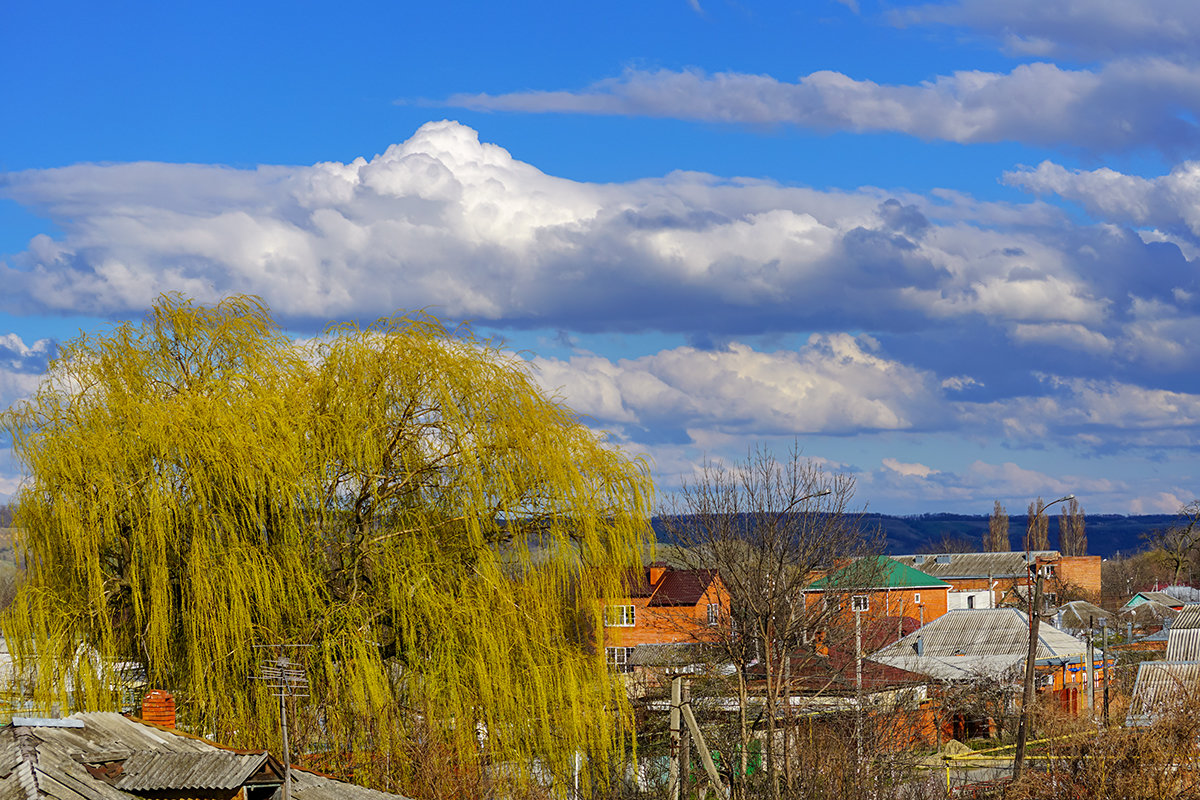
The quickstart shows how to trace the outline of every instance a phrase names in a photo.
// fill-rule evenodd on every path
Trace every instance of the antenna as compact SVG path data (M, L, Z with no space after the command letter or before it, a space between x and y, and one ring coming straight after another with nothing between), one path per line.
M285 648L311 647L311 645L296 644L298 645L254 645L255 649L264 648L272 648L276 650L276 655L259 663L258 675L254 679L263 682L280 701L283 769L284 767L283 800L291 800L291 762L288 734L287 698L308 697L308 682L304 668L280 652Z

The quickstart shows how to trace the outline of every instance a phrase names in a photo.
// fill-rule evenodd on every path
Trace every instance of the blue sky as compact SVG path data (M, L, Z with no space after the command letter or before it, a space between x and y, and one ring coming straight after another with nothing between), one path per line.
M0 408L30 393L61 341L142 314L160 292L179 291L209 302L232 293L260 294L289 329L305 335L331 322L424 307L526 350L540 381L629 451L649 455L664 491L691 477L702 459L736 459L758 442L782 450L797 441L807 456L857 477L857 500L882 513L988 512L997 498L1018 514L1032 498L1077 494L1088 513L1169 513L1196 496L1200 385L1200 59L1200 6L1189 0L955 0L921 3L668 0L591 6L555 3L9 3L0 14L0 228ZM21 468L0 442L0 499L17 490Z

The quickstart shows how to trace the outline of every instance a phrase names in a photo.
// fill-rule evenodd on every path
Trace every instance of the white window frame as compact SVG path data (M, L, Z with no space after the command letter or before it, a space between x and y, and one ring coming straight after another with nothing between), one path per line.
M605 611L604 624L607 627L634 627L636 624L636 615L635 606L631 604L618 605L608 606Z
M633 647L606 647L606 659L609 665L619 672L628 672L633 669L628 663L628 659L632 653Z
M715 626L719 625L720 607L718 603L709 603L707 606L707 624L710 626Z
M919 592L914 592L913 598L914 600L914 604L919 605L921 604L921 596Z
M870 600L869 595L853 595L851 598L851 610L857 612L866 612L870 610Z

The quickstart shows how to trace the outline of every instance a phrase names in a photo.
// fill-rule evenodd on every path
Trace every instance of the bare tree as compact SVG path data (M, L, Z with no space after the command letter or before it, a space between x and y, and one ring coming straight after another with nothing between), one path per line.
M1188 568L1195 568L1200 544L1200 499L1196 499L1180 508L1179 515L1180 521L1169 528L1150 532L1144 537L1152 549L1171 569L1173 574L1172 583L1177 584L1182 573Z
M1023 545L1024 551L1040 551L1049 549L1048 529L1048 517L1043 513L1046 506L1042 498L1038 497L1035 501L1031 502L1028 508L1027 530Z
M1085 524L1085 514L1077 499L1073 497L1062 508L1059 519L1059 548L1063 555L1070 556L1087 556L1087 544Z
M989 526L987 542L987 551L992 552L1011 552L1011 546L1009 536L1009 518L1003 506L996 499L993 511L989 518Z
M828 474L794 447L784 461L762 448L752 451L744 461L732 465L706 464L695 481L685 485L664 520L667 533L679 547L675 559L695 568L716 569L729 595L731 612L718 628L712 647L719 658L730 664L738 702L738 730L743 776L756 721L764 723L766 735L763 747L771 797L780 798L786 782L790 793L796 777L789 762L789 727L777 728L781 705L790 713L790 691L797 673L813 671L825 654L852 641L854 625L847 600L855 587L878 585L878 560L861 558L882 552L882 533L863 529L863 513L850 511L855 479L845 474ZM842 577L828 592L805 595L814 581L835 571Z
M977 551L978 543L972 539L950 532L945 532L940 537L927 539L923 544L918 547L917 552L927 554L972 553Z

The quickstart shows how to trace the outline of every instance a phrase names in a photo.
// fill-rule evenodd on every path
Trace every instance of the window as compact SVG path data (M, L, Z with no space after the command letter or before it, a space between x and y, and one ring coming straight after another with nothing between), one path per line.
M719 604L713 603L707 604L707 624L710 626L717 626L719 619Z
M975 609L975 597L972 593L967 596L967 609Z
M605 615L605 625L615 627L631 627L635 625L635 607L631 605L608 606Z
M852 611L861 612L869 611L869 596L865 595L854 595L852 598Z
M919 592L913 594L913 600L914 604L919 605L921 604L921 596Z
M633 649L632 647L606 647L606 656L609 663L619 672L628 672L632 670L632 666L628 662Z

